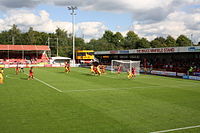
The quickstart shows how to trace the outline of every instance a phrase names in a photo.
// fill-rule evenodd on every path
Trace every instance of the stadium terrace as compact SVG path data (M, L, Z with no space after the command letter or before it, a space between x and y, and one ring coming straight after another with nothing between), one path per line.
M126 50L106 51L96 51L95 53L95 57L99 59L99 61L105 64L110 64L112 60L128 60L141 61L141 71L145 72L144 71L144 69L147 69L147 73L163 75L176 76L182 76L187 74L190 67L194 67L194 75L199 75L200 73L200 62L199 64L200 56L200 46L190 46L188 47L175 47L157 48L137 49Z
M22 64L31 63L48 62L49 59L48 58L46 54L46 52L49 52L50 50L50 48L48 46L44 45L0 45L0 63L3 64L15 64L19 63Z

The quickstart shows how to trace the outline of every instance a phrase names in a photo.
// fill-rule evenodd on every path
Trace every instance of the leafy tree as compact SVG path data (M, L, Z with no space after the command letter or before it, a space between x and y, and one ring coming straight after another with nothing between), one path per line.
M27 33L27 36L29 44L34 45L32 44L36 44L36 37L35 36L36 34L32 27L30 27Z
M156 48L160 46L160 41L158 40L154 40L156 39L152 40L150 43L150 45L152 48Z
M169 35L166 39L162 37L158 37L153 40L150 42L145 38L140 39L138 35L133 31L129 31L124 38L120 32L116 32L115 34L111 31L107 30L100 39L92 39L89 43L85 43L83 39L81 38L75 37L75 40L76 50L80 50L89 49L98 51L113 50L133 49L136 48L145 48L154 47L152 48L160 47L164 47L185 46L190 46L192 43L190 39L183 35L180 35L176 40L171 36ZM65 56L72 57L72 39L70 35L65 30L58 28L55 31L55 33L49 33L34 31L34 30L31 26L27 32L21 32L21 30L16 26L18 25L13 24L11 28L7 31L2 31L0 34L0 44L12 44L12 39L15 40L14 44L33 45L47 45L47 42L48 38L52 38L50 40L50 47L52 51L52 55L56 55L58 49L60 57L61 56ZM58 41L57 40L58 37ZM58 42L58 46L57 45Z
M169 47L175 47L176 45L176 41L173 37L169 35L165 41L166 46Z
M68 36L67 31L63 30L59 28L56 29L56 33L55 33L57 38L59 38L59 43L61 46L66 45L70 45L68 40Z
M105 39L107 42L112 43L113 41L113 32L108 30L106 31L105 32L103 35L102 39Z
M136 49L143 48L150 48L150 45L149 41L145 38L143 38L139 40L136 42Z
M177 39L176 42L178 46L191 46L192 45L192 41L184 35L180 35Z
M108 41L102 38L97 40L93 39L89 42L89 44L91 47L92 48L94 49L92 50L98 51L113 50L115 50L114 44L113 46L112 44L107 42Z
M166 42L165 44L166 41L164 37L158 37L154 40L158 40L160 43L161 44L157 47L167 47Z
M137 34L132 31L129 31L126 35L124 44L124 48L127 49L132 49L136 48L136 42L139 41L139 38Z
M21 38L22 40L21 36L21 32L19 28L17 28L17 25L13 24L12 27L8 32L12 39L12 43L15 44L21 44Z
M112 41L116 48L117 49L123 49L124 43L124 38L120 32L116 32L113 36L113 37Z
M83 49L81 50L85 49L84 42L85 41L81 38L76 38L75 41L76 46L76 50Z
M0 44L11 44L12 42L11 43L12 37L9 33L8 31L2 31L0 34Z
M155 48L160 47L167 47L166 43L165 42L165 38L162 37L159 37L155 38L155 39L151 41L151 47Z
M11 30L10 28L9 33L11 33L11 35L16 36L14 35L19 35L21 33L20 29L17 28L17 25L13 24Z

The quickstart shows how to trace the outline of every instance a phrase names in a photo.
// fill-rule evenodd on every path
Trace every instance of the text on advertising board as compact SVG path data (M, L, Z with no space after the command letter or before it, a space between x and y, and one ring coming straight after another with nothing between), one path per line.
M156 48L154 49L139 49L138 48L137 53L171 53L175 52L175 48Z

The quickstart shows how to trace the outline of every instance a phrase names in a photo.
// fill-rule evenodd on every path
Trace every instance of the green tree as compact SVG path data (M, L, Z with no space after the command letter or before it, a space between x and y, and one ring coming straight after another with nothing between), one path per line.
M137 34L133 31L129 31L126 35L124 44L124 48L127 49L132 49L136 48L136 42L139 41L139 38Z
M159 37L155 38L155 39L151 41L151 47L155 48L162 47L167 47L167 46L165 42L165 38L162 37Z
M34 32L33 27L30 27L27 33L27 36L29 44L34 45L32 44L36 44L35 31Z
M68 36L67 31L63 30L59 28L57 28L56 31L56 37L59 38L59 43L61 46L66 45L70 45L68 40Z
M114 35L112 31L107 30L106 32L105 30L105 34L104 32L103 37L95 41L103 42L102 43L103 46L102 47L106 48L107 47L112 50L113 49L117 49L117 48L114 43L113 41L114 39Z
M136 42L136 49L143 48L150 48L150 45L149 41L145 38L143 38L139 40Z
M156 48L160 46L160 41L158 40L154 40L156 39L152 40L150 43L150 45L152 48Z
M81 38L76 38L75 42L76 46L76 50L84 50L85 48L85 44L84 46L85 43L83 39Z
M176 41L173 37L169 35L168 37L167 35L167 39L165 41L166 46L169 47L175 47L176 45Z
M9 33L8 31L2 31L0 34L0 44L11 44L12 42L11 41L12 37Z
M106 32L105 30L105 34L104 32L102 39L104 39L109 43L113 43L113 35L114 35L112 31L107 30Z
M123 49L124 43L124 38L120 32L116 32L113 36L112 43L115 45L116 49Z
M68 36L67 31L66 31L62 29L58 28L55 30L54 39L55 37L54 41L56 41L56 49L57 47L57 38L58 40L58 48L59 56L65 56L72 57L72 43L71 38L68 38Z
M17 25L13 24L12 27L8 32L10 36L12 41L11 40L12 44L19 44L17 45L21 44L22 40L21 36L21 32L19 28L18 29Z
M191 46L192 44L191 40L187 37L185 35L181 35L177 38L176 42L178 46Z
M102 39L94 40L96 39L92 39L89 43L90 46L93 50L98 51L112 50L116 50L115 49L114 45L111 44L107 42L107 40L100 38Z

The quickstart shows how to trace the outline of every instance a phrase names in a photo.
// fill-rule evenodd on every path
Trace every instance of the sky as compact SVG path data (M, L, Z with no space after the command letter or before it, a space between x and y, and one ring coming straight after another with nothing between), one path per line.
M33 27L34 30L45 32L54 32L58 27L68 31L70 34L72 30L72 17L67 7L70 6L76 6L77 8L75 18L75 26L76 36L83 37L87 42L91 39L97 39L101 37L106 30L110 30L115 33L116 32L121 32L125 36L128 31L133 31L141 37L146 37L149 41L159 36L166 37L170 35L176 38L180 35L183 34L189 37L195 43L200 42L200 0L0 0L0 32L6 30L10 29L13 24L15 24L24 32L28 31L29 27Z

